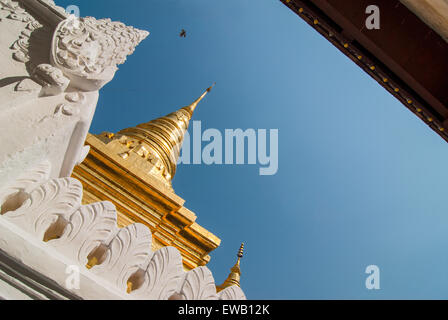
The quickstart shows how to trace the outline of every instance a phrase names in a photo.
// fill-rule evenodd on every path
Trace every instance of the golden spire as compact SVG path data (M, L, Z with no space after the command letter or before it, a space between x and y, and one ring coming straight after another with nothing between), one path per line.
M213 83L198 99L193 102L190 106L186 107L191 113L192 115L200 101L206 96L208 92L210 92L215 85L217 83Z
M240 287L240 280L241 274L240 265L240 261L243 256L244 248L244 243L242 243L238 252L237 257L237 261L233 267L232 266L231 271L224 283L219 286L217 286L217 292L219 292L224 289L234 285Z
M159 163L161 174L161 178L171 186L171 181L175 174L177 164L185 134L189 127L189 123L198 104L207 94L213 88L214 84L197 99L191 104L165 116L139 125L135 127L125 129L120 131L119 134L134 138L138 141L139 144L148 147L151 153L150 157L152 163Z

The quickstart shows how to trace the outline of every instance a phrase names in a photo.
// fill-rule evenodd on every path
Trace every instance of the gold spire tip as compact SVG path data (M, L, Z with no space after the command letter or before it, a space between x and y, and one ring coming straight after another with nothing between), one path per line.
M211 91L214 86L215 86L216 82L214 82L210 87L206 89L206 90L198 99L193 102L190 106L186 107L190 112L192 115L200 101Z
M211 91L216 84L216 82L214 82L206 91L207 93Z
M238 258L242 258L243 257L244 249L244 243L242 243L238 252L237 256Z

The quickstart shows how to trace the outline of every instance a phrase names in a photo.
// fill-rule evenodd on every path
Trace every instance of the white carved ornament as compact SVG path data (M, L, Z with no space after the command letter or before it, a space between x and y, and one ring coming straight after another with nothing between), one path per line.
M185 273L182 266L182 258L177 249L168 246L151 253L151 232L144 226L136 223L120 230L117 226L117 214L114 205L109 202L102 202L81 206L82 186L78 180L71 178L50 179L51 165L48 160L23 173L18 179L0 191L0 219L5 219L25 232L27 241L43 241L74 264L106 283L121 295L128 293L130 299L224 299L244 296L240 289L224 290L217 295L212 273L204 266ZM87 18L76 21L70 18L61 22L54 33L51 51L51 64L41 64L31 67L32 74L16 86L16 90L36 90L36 86L40 85L42 95L57 95L65 92L69 86L73 89L66 93L64 102L55 108L53 120L62 115L67 116L77 115L88 94L80 91L95 91L111 80L119 64L124 62L127 55L132 53L136 45L149 34L108 19L99 20ZM7 18L23 23L23 29L18 39L12 44L13 58L18 61L31 64L28 50L31 33L42 26L14 0L0 0L0 11L7 11ZM52 0L35 0L49 4L62 13L62 8L56 7ZM81 161L88 151L84 149L76 160ZM78 148L71 145L69 149Z
M85 18L70 18L63 21L58 25L53 37L51 55L53 65L59 68L74 82L73 84L81 89L88 91L97 90L112 79L117 69L117 65L124 63L126 61L126 57L134 52L136 46L150 34L146 31L142 31L119 22L114 22L109 19L102 19L98 20L92 17Z
M230 286L230 287L223 289L225 290L220 291L218 295L220 300L246 300L246 297L243 291L240 287L236 286Z
M12 20L24 23L24 26L17 40L10 46L13 51L13 57L16 61L23 62L28 62L30 57L28 53L29 45L29 40L32 32L42 26L33 16L28 13L25 9L20 6L19 2L10 0L0 0L0 11L7 12L6 18Z
M150 299L223 300L246 299L240 287L230 287L217 294L213 275L207 267L199 267L188 272L183 271L181 255L176 248L166 247L151 253L151 234L148 228L141 224L134 224L121 229L117 228L117 214L114 205L109 202L101 202L81 206L82 186L78 180L71 178L47 179L51 168L48 162L44 162L35 168L26 172L9 187L0 192L0 197L2 206L7 199L20 192L26 195L19 199L23 200L14 210L3 212L0 219L7 219L28 233L36 241L46 241L59 252L81 268L87 268L86 264L93 253L98 252L98 248L104 248L96 256L97 262L89 271L107 282L120 293L128 293L130 299Z

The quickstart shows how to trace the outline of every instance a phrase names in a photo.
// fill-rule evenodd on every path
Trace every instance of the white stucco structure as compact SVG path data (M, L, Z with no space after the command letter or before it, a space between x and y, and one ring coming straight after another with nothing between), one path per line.
M123 63L148 33L107 19L81 18L70 17L50 0L0 0L0 57L2 68L0 72L0 216L0 298L9 299L201 299L246 299L240 287L234 286L217 293L212 273L204 266L184 273L180 253L171 246L151 252L151 233L144 225L136 224L120 229L116 225L116 213L114 205L108 202L81 205L82 187L81 182L69 177L75 165L83 161L89 150L83 146L95 111L100 89L114 77L118 65ZM74 270L79 270L79 287L67 285ZM92 259L97 263L91 268L85 267Z

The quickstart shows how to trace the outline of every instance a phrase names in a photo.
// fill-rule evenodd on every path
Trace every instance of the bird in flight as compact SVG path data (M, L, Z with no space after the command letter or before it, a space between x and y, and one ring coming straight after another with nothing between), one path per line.
M186 38L186 32L183 28L180 33L180 37L182 37Z

